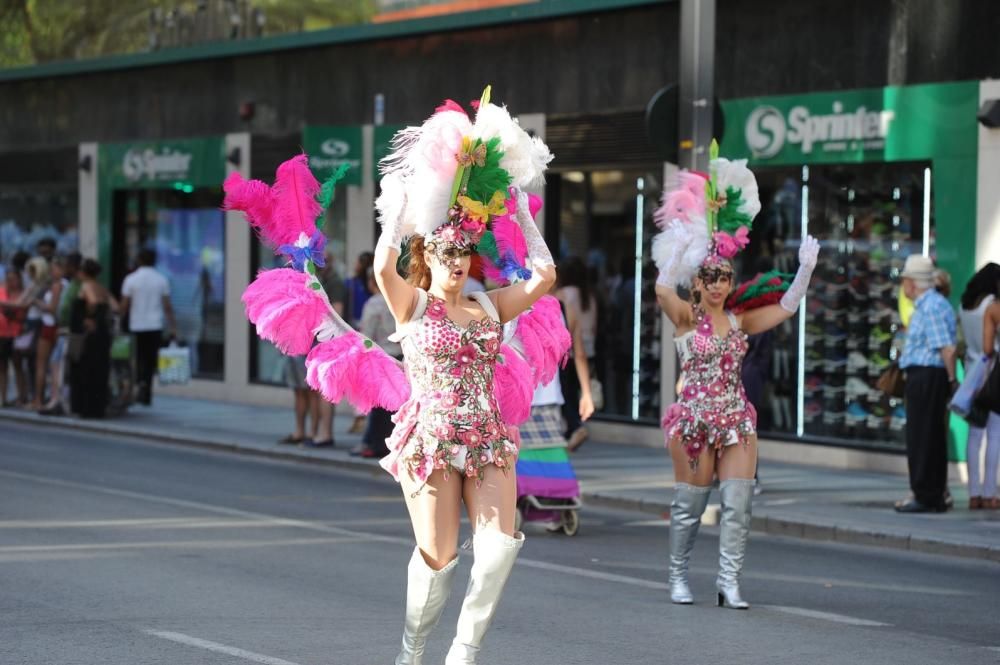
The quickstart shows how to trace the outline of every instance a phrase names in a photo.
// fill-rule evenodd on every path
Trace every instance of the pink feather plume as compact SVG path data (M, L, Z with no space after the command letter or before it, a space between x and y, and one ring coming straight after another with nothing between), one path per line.
M275 244L269 237L272 213L273 199L271 187L260 180L246 180L237 172L233 172L225 180L223 184L225 194L223 209L243 212L247 220L264 238L271 245Z
M454 111L466 114L466 111L462 108L460 104L450 99L446 99L435 109L435 113L446 111Z
M309 169L307 155L301 154L282 163L277 169L275 183L272 188L273 200L273 212L266 236L274 245L294 244L302 233L310 237L316 230L315 221L323 209L317 200L320 184Z
M497 402L500 415L505 424L517 426L528 420L531 414L531 403L534 389L531 368L516 350L507 345L503 345L494 372L493 395Z
M316 345L306 358L307 382L313 389L318 390L329 402L338 402L345 398L362 412L366 413L376 406L392 411L398 410L410 397L410 386L400 363L387 354L380 348L356 332L350 332Z
M698 172L681 171L678 175L677 187L665 192L662 198L660 207L654 211L654 222L662 230L673 220L677 219L690 224L692 216L699 217L705 215L705 192L706 178Z
M284 354L299 355L307 353L313 344L313 331L330 316L330 308L322 294L308 287L309 275L287 268L278 268L260 272L257 277L246 289L242 297L248 319L256 326L257 333L261 338L273 342Z
M529 364L535 370L535 385L545 385L554 378L560 366L564 363L572 344L572 338L564 322L558 300L551 296L544 296L532 306L531 310L520 315L517 320L516 338L520 341L524 349L524 354Z

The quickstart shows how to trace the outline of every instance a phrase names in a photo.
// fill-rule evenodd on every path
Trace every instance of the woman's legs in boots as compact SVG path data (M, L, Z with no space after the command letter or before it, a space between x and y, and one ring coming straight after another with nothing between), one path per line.
M672 602L680 604L692 604L693 599L688 580L688 564L703 513L707 504L715 469L715 450L708 447L699 458L697 466L692 469L688 456L679 439L670 442L670 449L675 475L674 496L671 505L670 540L670 561L669 570Z
M445 660L445 665L454 665L475 663L483 639L489 627L515 560L524 540L523 534L514 532L516 493L516 477L513 469L502 470L491 465L486 468L483 480L480 484L470 478L464 481L464 498L473 532L473 544L474 562L458 622L455 638Z
M396 665L422 665L425 642L438 622L449 595L452 581L457 564L457 544L460 521L462 476L453 468L447 481L442 470L435 470L425 483L411 477L405 472L399 477L417 544L409 563L405 621L401 650L395 661Z
M745 445L740 443L725 447L717 465L720 484L720 492L722 507L720 521L720 570L717 582L720 606L738 609L746 609L750 606L741 598L739 585L750 527L753 490L753 479L757 458L757 442L755 436Z

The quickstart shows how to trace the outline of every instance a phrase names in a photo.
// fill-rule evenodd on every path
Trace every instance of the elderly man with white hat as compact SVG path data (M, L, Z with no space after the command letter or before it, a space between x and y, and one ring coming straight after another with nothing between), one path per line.
M935 267L930 258L920 255L912 255L907 258L901 275L903 292L914 302L914 310L907 331L905 344L898 364L905 373L906 444L912 497L896 504L896 511L909 513L946 512L948 401L956 386L956 314L946 298L935 289Z

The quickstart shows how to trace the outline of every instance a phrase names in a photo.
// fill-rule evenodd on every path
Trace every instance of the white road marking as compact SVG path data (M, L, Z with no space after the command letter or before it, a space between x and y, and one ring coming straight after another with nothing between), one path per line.
M844 624L856 626L875 627L892 627L890 624L838 614L787 606L761 605L755 606L762 608L793 615L829 621Z
M232 549L274 546L292 546L371 541L371 538L359 537L343 537L339 538L309 538L274 540L222 540L176 541L125 542L109 543L89 543L34 546L29 545L13 546L0 546L0 554L26 552L62 552L140 549Z
M44 552L0 554L0 564L7 563L34 563L48 561L61 561L108 558L114 558L131 555L127 552L99 552Z
M650 520L644 520L627 522L623 524L623 526L632 527L670 527L670 519L652 519Z
M148 629L142 631L152 636L190 646L243 659L251 662L260 663L264 665L299 665L290 661L253 652L223 644L206 640L181 633Z
M516 564L532 568L582 577L657 590L669 590L669 584L644 579L625 576L582 568L561 565L545 561L519 558Z

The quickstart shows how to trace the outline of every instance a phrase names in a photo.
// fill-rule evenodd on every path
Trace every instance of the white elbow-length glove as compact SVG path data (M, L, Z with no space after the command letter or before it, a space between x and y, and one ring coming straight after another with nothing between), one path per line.
M807 291L810 279L816 264L820 246L818 241L813 237L808 235L802 240L799 251L799 268L788 290L782 297L780 301L780 307L791 313L795 313Z
M527 194L519 191L517 197L517 206L516 219L524 236L528 252L527 263L532 269L555 265L552 255L539 231L531 214Z

